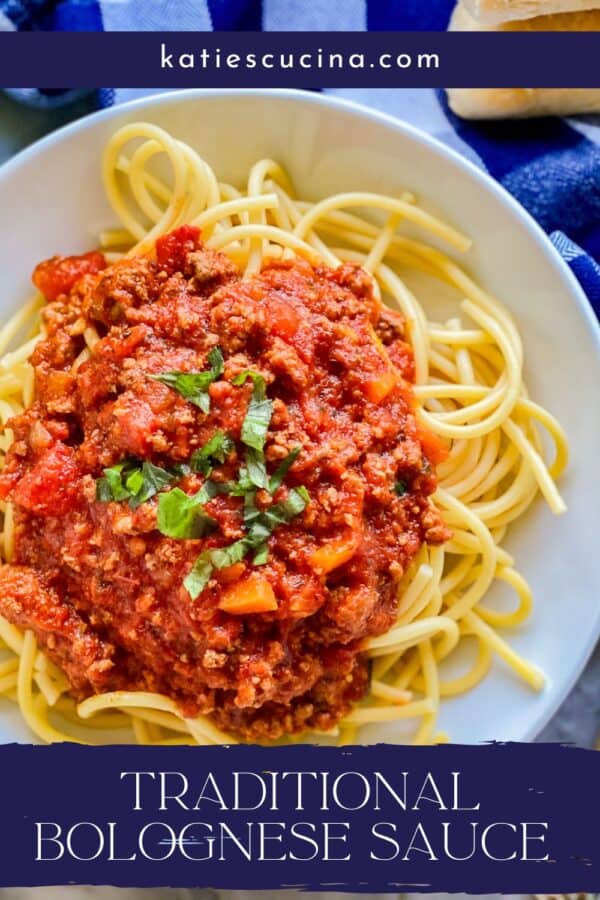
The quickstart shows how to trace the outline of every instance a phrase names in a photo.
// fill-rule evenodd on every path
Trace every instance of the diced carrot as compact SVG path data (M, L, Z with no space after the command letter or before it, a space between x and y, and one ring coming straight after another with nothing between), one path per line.
M255 572L244 579L226 588L218 605L220 609L231 614L240 615L267 612L276 610L278 605L276 598L270 583L265 577Z
M310 562L314 569L326 574L339 567L350 560L355 553L358 547L358 536L351 532L341 537L327 542L312 553L310 557Z
M367 397L372 402L379 403L397 386L397 374L391 367L374 378L370 379L364 383L364 391Z
M221 585L229 585L239 580L246 570L246 566L244 562L239 562L218 570L215 570L212 577L216 579Z
M417 433L420 442L424 453L433 466L437 466L448 458L449 448L442 438L429 431L428 429L419 427Z
M386 348L372 326L368 324L367 331L377 350L385 369L377 375L365 381L363 386L364 392L368 399L375 403L379 403L395 388L398 383L398 373L394 366Z

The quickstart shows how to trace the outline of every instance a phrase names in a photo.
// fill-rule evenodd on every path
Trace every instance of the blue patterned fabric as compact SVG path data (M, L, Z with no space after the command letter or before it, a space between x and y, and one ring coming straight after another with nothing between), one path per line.
M600 306L600 118L560 120L556 118L481 123L460 120L449 111L444 92L397 90L393 91L336 91L332 93L351 96L421 126L481 166L508 189L544 228L581 283L598 315ZM0 0L0 30L134 30L138 31L201 30L445 30L454 0L346 0L340 5L328 0L133 0ZM9 91L20 100L33 105L49 107L72 101L81 92L44 90ZM95 92L99 108L124 101L137 92L110 88Z

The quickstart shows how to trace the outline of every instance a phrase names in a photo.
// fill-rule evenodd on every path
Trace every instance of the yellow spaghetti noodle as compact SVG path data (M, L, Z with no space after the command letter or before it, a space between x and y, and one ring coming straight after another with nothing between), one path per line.
M152 123L134 123L115 132L105 149L102 168L103 184L120 227L101 234L100 243L109 260L151 251L158 236L186 222L199 226L208 245L229 255L247 274L253 274L271 260L299 255L314 263L336 266L343 261L356 261L371 273L383 301L403 312L415 360L417 415L428 429L450 442L449 458L438 467L439 488L433 498L454 535L444 547L423 547L400 585L396 622L389 632L366 641L364 650L373 658L371 691L329 735L343 742L356 741L360 725L415 719L415 742L444 742L448 737L435 731L440 700L473 689L486 675L497 656L534 690L543 688L543 674L514 651L499 630L515 629L531 615L532 591L501 544L509 527L541 493L554 514L566 511L555 483L568 463L566 435L551 414L530 400L523 379L523 348L516 325L506 309L472 280L453 258L426 242L427 234L462 254L471 246L469 238L420 207L409 192L395 198L368 192L341 193L312 204L296 197L286 172L273 160L261 160L252 167L244 190L221 182L195 151ZM78 704L69 696L67 678L38 650L33 632L23 633L0 617L0 694L17 702L30 729L40 740L103 740L107 729L128 728L124 738L152 744L219 743L234 741L205 716L186 720L170 698L153 693L121 691L94 696ZM37 295L20 309L0 330L0 468L13 437L5 422L33 402L33 369L27 361L40 335L39 314L44 301ZM412 270L451 286L461 297L454 315L446 322L432 321L405 281ZM475 642L477 653L469 671L448 679L441 664L466 642ZM1 503L0 553L9 562L15 546L11 503ZM517 601L508 612L486 607L485 596L498 579L513 591ZM75 365L88 358L98 337L90 328L85 349ZM401 234L404 222L423 233L422 240ZM545 461L550 443L553 459Z

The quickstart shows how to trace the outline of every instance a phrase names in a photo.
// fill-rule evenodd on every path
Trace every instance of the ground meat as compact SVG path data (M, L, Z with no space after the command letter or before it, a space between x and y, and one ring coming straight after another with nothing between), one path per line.
M243 281L228 258L202 247L197 230L188 226L158 240L155 254L107 265L99 255L51 260L36 269L35 281L50 301L45 310L47 336L35 349L36 401L9 424L16 435L0 477L0 496L15 506L15 553L13 563L0 569L0 612L19 626L32 629L53 660L66 672L76 697L113 689L160 691L173 698L187 715L208 714L221 726L247 739L272 739L288 732L331 727L364 692L369 678L361 642L391 627L397 603L397 583L424 541L441 542L449 535L428 497L435 488L434 464L444 455L438 441L417 428L409 382L414 367L401 316L385 312L374 295L369 276L356 266L314 268L303 262L275 264ZM227 487L238 479L247 454L242 431L254 388L252 380L236 383L248 368L263 377L272 410L263 454L269 475L290 451L301 448L281 487L254 491L254 504L263 511L289 499L295 488L305 487L310 498L303 511L270 531L267 560L256 566L251 555L213 572L195 600L182 583L201 553L245 538L244 499ZM161 467L175 480L159 489L195 494L206 482L207 472L189 470L190 460L219 430L230 436L227 454L212 464L212 482L222 486L203 506L214 527L209 534L180 539L162 534L157 524L157 494L137 506L96 494L105 468L133 461ZM209 412L154 375L206 371L217 346L224 357L223 369L208 387ZM259 592L250 611L232 611L227 599L238 584ZM99 336L88 361L72 366L84 347L83 332L93 325Z

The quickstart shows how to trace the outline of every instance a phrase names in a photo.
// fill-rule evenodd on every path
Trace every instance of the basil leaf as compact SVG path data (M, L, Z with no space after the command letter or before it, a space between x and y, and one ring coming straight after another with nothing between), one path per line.
M208 391L210 385L220 377L224 369L224 360L220 347L215 347L208 354L209 369L201 372L186 372L172 371L148 376L152 379L156 380L177 391L182 397L200 408L204 413L208 413L210 409L210 398Z
M144 484L144 480L141 468L133 468L126 476L124 482L125 488L131 496L137 494L142 488Z
M247 539L250 548L254 549L266 541L267 541L270 536L272 528L271 528L269 523L265 521L261 518L252 525L249 531Z
M259 545L253 557L252 561L254 566L264 565L268 560L269 555L269 551L268 544L265 542Z
M210 474L215 463L224 463L226 458L234 448L234 443L230 436L226 434L223 430L218 430L203 447L195 451L192 455L190 462L193 471L202 474L206 476Z
M265 460L262 451L249 447L245 454L246 462L247 476L254 487L268 489L269 487L269 479L267 474Z
M216 528L216 522L203 510L202 505L207 499L206 494L202 491L195 495L188 495L178 487L168 492L164 493L159 496L157 522L159 531L166 536L181 539L197 539L205 536Z
M134 460L129 460L104 470L104 476L96 482L96 497L100 502L121 501L128 500L131 507L136 508L149 499L181 475L179 471L169 471L146 461L140 464Z
M393 489L397 496L401 496L405 495L408 491L408 487L406 481L402 480L397 480L394 485Z
M286 500L262 511L255 505L255 494L248 494L245 499L243 513L244 523L248 533L248 538L253 548L257 548L266 541L274 529L280 525L286 524L303 510L308 503L309 497L304 487L290 491Z
M108 480L104 477L96 480L96 501L106 503L113 501L113 495Z
M122 474L125 467L125 463L119 463L112 467L105 469L103 478L99 479L96 484L96 496L99 501L103 502L118 501L128 499L129 493L122 483Z
M266 385L263 376L251 370L246 370L232 380L235 385L242 385L250 377L253 382L253 390L248 409L242 427L241 438L245 445L259 451L263 451L269 425L273 410L273 402L266 397Z
M159 492L163 488L171 484L176 476L167 470L153 464L150 462L146 461L142 464L140 476L135 476L136 491L132 493L130 500L130 507L136 508ZM125 485L128 487L129 477Z
M226 568L239 562L245 557L250 547L247 539L243 538L224 548L218 548L210 551L211 561L214 567L218 569Z
M256 400L253 393L247 413L242 426L241 438L246 445L260 451L263 450L273 409L272 401L268 399L260 400Z
M184 581L184 585L193 599L197 598L207 585L214 569L222 569L241 561L252 547L251 543L247 538L243 538L224 548L217 548L205 551L199 555L194 564L191 571Z
M183 583L192 599L196 599L202 592L208 583L214 569L221 569L241 561L250 551L254 551L253 565L264 565L268 560L269 551L267 541L274 529L279 525L287 523L298 514L303 511L310 499L306 488L300 487L291 490L285 500L262 512L255 504L255 491L249 491L244 497L243 519L248 535L226 547L205 551L197 558L191 571Z
M214 568L210 559L210 551L206 551L198 556L190 572L184 580L183 584L192 599L196 599L202 592L209 582Z
M212 480L207 480L201 489L204 493L206 498L204 502L208 501L218 495L227 494L231 493L232 482L216 482Z
M208 361L211 367L211 371L214 375L214 380L223 373L224 365L224 358L221 349L217 346L209 351L208 356Z
M250 378L253 382L253 390L257 395L257 399L261 400L265 398L266 394L266 384L263 376L259 373L250 369L246 369L232 379L232 383L237 386L243 385Z
M245 467L240 467L238 481L229 484L229 493L233 496L246 496L249 492L253 492L255 488L249 476L248 469Z
M244 498L244 502L243 515L244 523L247 529L261 516L261 510L255 505L256 492L254 491L246 494Z
M291 467L300 454L302 448L301 446L297 446L283 459L269 480L269 490L272 494L280 487Z
M293 518L304 510L310 499L308 493L304 487L300 487L291 490L285 500L270 507L261 514L261 518L271 531L279 525L288 523Z

